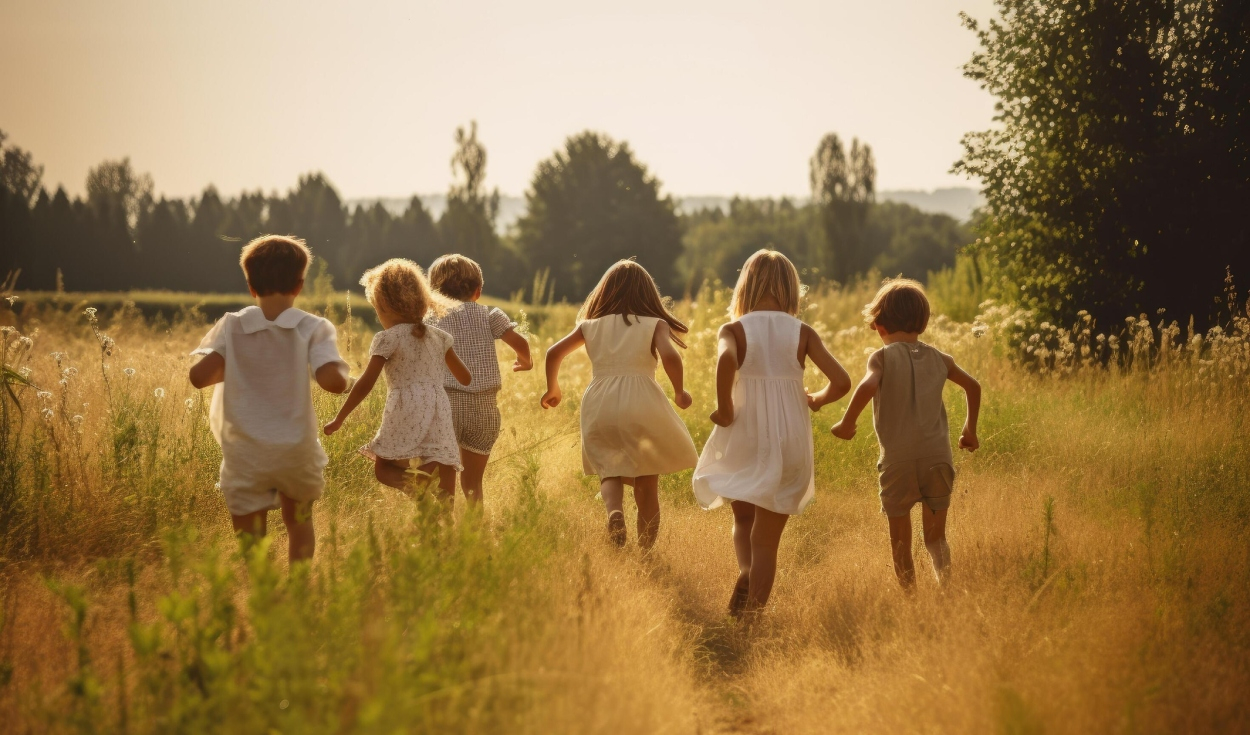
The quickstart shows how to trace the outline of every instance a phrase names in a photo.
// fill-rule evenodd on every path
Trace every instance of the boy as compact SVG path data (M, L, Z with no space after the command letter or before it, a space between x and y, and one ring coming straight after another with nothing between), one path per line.
M925 543L939 584L945 584L950 570L950 551L944 534L954 476L948 424L943 399L943 386L948 379L966 391L967 415L958 447L974 452L979 446L976 431L981 395L979 383L956 364L952 358L917 339L926 330L930 309L921 284L909 279L888 279L862 313L886 345L869 356L867 373L856 389L844 415L830 430L834 436L849 441L856 433L855 423L869 400L873 400L873 419L881 450L879 463L881 511L888 517L895 572L904 590L913 589L915 577L911 548L912 544L911 507L923 503L922 522Z
M498 308L488 308L476 302L481 298L484 279L480 266L470 258L455 254L441 256L429 267L430 286L443 295L458 302L439 318L428 318L427 322L454 336L454 350L470 371L473 380L467 385L462 385L448 372L445 376L444 386L451 404L454 428L461 451L462 472L460 482L466 498L472 506L481 502L483 477L490 453L500 432L501 422L496 396L502 384L494 342L499 338L517 354L512 367L514 372L530 370L532 366L529 345L525 337L515 331L516 324ZM440 488L447 497L454 497L456 477L453 471L440 478Z
M322 495L327 457L318 440L319 429L312 403L309 372L326 392L343 393L349 388L348 366L337 351L335 327L328 321L292 307L301 290L311 255L302 239L269 235L255 239L242 249L240 264L256 305L222 316L192 353L205 356L190 369L189 380L196 389L222 383L214 392L210 412L211 429L222 450L220 485L237 534L247 543L265 535L268 510L280 508L289 537L289 561L312 559L316 539L311 514L312 503Z

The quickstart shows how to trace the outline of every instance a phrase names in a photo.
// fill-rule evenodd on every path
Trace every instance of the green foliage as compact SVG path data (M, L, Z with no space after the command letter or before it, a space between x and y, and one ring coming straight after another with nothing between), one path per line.
M564 148L539 164L526 195L527 213L517 224L516 242L519 250L534 270L548 270L556 299L582 299L613 262L634 256L652 275L664 290L674 286L676 261L681 250L681 232L671 197L660 195L658 180L636 159L628 143L617 142L603 134L588 131L567 138Z
M995 129L966 135L963 155L954 170L983 180L987 214L974 249L991 263L997 277L1018 287L1026 305L1068 320L1083 306L1104 319L1164 306L1181 319L1191 312L1203 321L1228 264L1237 272L1250 271L1250 236L1243 210L1250 197L1250 66L1250 6L1241 1L1211 0L1160 3L1153 0L997 0L998 16L984 26L963 16L981 44L964 71L998 99Z
M873 253L864 231L870 206L874 199L876 174L874 158L870 147L854 138L848 153L837 134L829 133L821 140L810 162L810 182L813 201L818 209L825 236L826 247L812 257L813 265L837 282L848 283L853 276L866 272L872 263Z

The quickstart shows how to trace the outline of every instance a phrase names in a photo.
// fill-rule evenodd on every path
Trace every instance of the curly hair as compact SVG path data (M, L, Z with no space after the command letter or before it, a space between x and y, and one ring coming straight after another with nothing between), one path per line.
M685 349L686 345L677 335L688 333L688 327L674 316L662 297L654 280L643 266L632 260L621 260L610 267L586 299L577 316L577 322L609 315L622 315L628 325L630 315L656 317L667 322L672 332L672 340Z
M460 301L468 301L484 284L483 272L479 264L466 256L455 254L448 254L440 257L431 264L429 271L429 281L432 288L445 296Z
M441 313L447 305L444 299L432 291L422 270L417 264L408 259L394 258L365 271L359 283L365 287L366 297L377 312L385 311L395 317L401 323L411 324L414 337L423 338L427 332L424 320L427 313Z

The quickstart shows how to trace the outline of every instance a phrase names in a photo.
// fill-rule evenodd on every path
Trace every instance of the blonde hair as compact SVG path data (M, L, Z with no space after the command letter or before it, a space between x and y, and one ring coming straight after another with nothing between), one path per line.
M730 302L729 314L732 319L737 319L757 308L759 303L768 296L775 298L785 312L796 317L799 312L801 289L797 269L785 255L775 250L761 249L750 256L743 265Z
M610 315L621 314L629 325L629 315L655 317L666 321L672 331L672 340L683 348L687 345L678 337L678 333L688 333L688 327L674 316L666 305L653 278L640 264L632 260L621 260L610 267L585 300L577 316L578 322Z
M251 240L241 251L240 264L250 288L259 296L293 293L303 281L312 256L304 240L291 236L265 235Z
M897 278L885 280L874 298L864 309L862 313L869 325L879 325L890 333L900 332L921 333L925 331L930 314L930 306L921 283L911 279Z
M470 258L457 254L448 254L440 257L431 264L429 271L429 282L432 288L445 296L462 302L470 299L484 284L483 272L479 264Z
M412 334L420 338L426 335L424 320L427 313L440 314L447 304L431 290L424 274L417 264L407 259L393 258L365 271L359 283L365 287L366 298L377 311L384 310L406 323L412 324Z

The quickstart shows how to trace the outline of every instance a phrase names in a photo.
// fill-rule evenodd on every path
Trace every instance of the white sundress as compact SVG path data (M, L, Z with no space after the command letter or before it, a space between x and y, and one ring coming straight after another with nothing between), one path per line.
M375 334L370 349L370 355L379 355L387 360L383 369L387 385L387 396L381 425L373 439L359 450L369 459L418 460L419 464L435 462L462 470L459 448L455 434L450 403L443 386L446 352L453 346L454 338L443 330L427 325L425 337L414 336L412 324L401 324Z
M740 318L746 337L746 357L738 372L733 390L735 418L729 427L715 427L705 445L693 476L693 490L700 505L708 510L719 506L726 500L745 501L779 514L796 515L814 498L813 437L803 380L804 371L797 358L802 322L785 312L755 311Z

